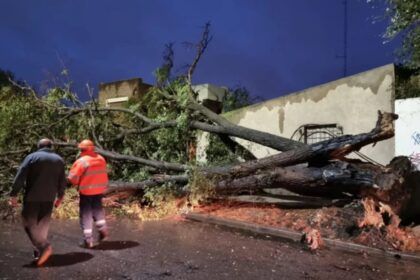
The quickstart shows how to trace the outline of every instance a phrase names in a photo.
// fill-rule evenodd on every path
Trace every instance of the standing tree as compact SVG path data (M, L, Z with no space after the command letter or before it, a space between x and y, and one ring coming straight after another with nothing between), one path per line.
M385 15L389 20L389 24L385 33L384 37L389 40L396 38L398 36L402 36L402 46L399 52L399 56L401 63L410 68L415 69L420 69L420 2L411 0L384 0L387 5ZM368 4L377 0L367 0Z
M389 20L389 24L385 32L384 37L387 40L392 40L398 37L402 38L402 46L397 52L398 62L399 64L396 70L396 98L405 98L420 97L420 1L404 0L383 0L387 6L385 12L385 18ZM367 0L368 3L373 2L380 2L377 0Z

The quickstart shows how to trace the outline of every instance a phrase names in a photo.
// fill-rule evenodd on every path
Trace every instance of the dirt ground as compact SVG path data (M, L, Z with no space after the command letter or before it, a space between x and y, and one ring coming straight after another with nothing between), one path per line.
M114 219L109 221L111 232L110 240L92 250L83 249L78 245L81 240L78 220L53 220L49 236L55 252L43 268L31 267L31 246L22 228L19 223L0 222L0 279L379 279L419 279L420 266L416 263L381 259L359 255L352 255L334 251L322 250L315 254L304 250L300 245L285 243L265 237L252 236L204 224L174 219L151 222L144 222Z
M309 232L313 229L319 231L321 237L353 242L376 248L388 250L399 250L409 252L420 252L420 238L415 235L409 227L399 229L393 225L385 226L378 228L371 226L366 226L359 229L359 218L364 216L359 214L360 209L351 204L345 207L327 207L316 209L282 209L275 206L267 205L263 206L251 203L229 202L219 202L201 206L194 209L195 212L206 214L223 218L248 222L273 227L285 228L300 232Z

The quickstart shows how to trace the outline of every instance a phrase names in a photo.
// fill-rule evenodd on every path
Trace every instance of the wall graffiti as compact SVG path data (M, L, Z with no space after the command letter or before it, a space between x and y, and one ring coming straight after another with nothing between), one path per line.
M420 132L416 131L417 132L414 132L411 136L414 142L414 145L420 145Z
M409 157L414 166L416 166L417 170L419 170L420 172L420 152L413 152Z
M395 127L395 156L405 156L409 157L415 167L420 171L420 128L418 120L420 119L420 97L416 98L402 99L395 100L395 112L400 117L396 120Z
M416 169L420 171L420 152L412 152L409 157ZM416 131L413 133L412 133L411 137L413 141L413 145L415 146L420 145L420 132Z

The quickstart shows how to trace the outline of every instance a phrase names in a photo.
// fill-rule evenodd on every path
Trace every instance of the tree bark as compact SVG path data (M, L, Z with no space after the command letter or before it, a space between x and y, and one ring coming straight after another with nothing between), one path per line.
M197 129L208 132L222 135L226 135L243 139L256 143L281 151L286 151L305 146L305 144L284 137L261 131L236 125L230 122L222 116L218 115L202 105L197 103L194 100L189 107L193 110L197 111L206 116L213 124L200 121L191 121L188 126L192 129ZM129 131L125 134L136 134L148 133L154 130L178 126L176 121L157 121L149 118L138 112L123 108L97 108L91 112L118 112L132 115L142 121L146 126L142 127L138 127ZM89 110L89 108L64 108L65 113L65 117L72 116Z
M399 211L410 195L401 187L407 173L408 163L391 164L387 169L368 164L360 164L346 162L344 156L353 151L357 151L363 146L390 138L394 135L394 128L393 121L398 117L394 114L379 112L376 127L370 132L352 136L347 135L310 145L304 146L265 158L246 162L234 166L214 168L198 168L197 171L213 181L216 194L221 195L229 195L246 192L255 193L262 189L277 188L282 188L302 195L329 198L353 198L365 196L375 197L380 201L391 203ZM96 149L100 154L114 160L122 160L135 162L161 170L184 172L188 170L188 165L150 160L128 155L124 155L100 149ZM188 174L183 175L169 175L155 176L142 182L135 183L111 184L108 192L131 189L140 189L169 182L184 184L188 183ZM220 124L227 125L221 120L215 127ZM310 163L306 165L298 165L302 163ZM65 143L61 145L74 145Z
M216 193L221 193L226 194L243 192L245 191L254 192L261 189L278 188L282 188L298 194L305 195L327 197L343 197L347 193L353 195L360 193L361 189L373 187L375 183L375 173L361 169L354 165L342 162L335 162L320 168L316 167L297 166L279 167L260 171L254 174L237 178L234 177L215 182L215 187Z
M216 194L221 195L228 195L244 193L258 193L261 189L282 188L304 196L313 196L327 198L349 198L372 197L379 201L390 205L394 212L398 214L406 207L414 190L406 181L411 175L411 163L406 157L405 160L399 160L398 163L392 162L385 168L366 163L352 163L341 161L336 161L328 164L322 167L307 167L302 165L283 167L279 167L260 171L254 174L238 178L231 177L223 180L213 182Z
M140 182L131 182L111 181L105 194L109 194L114 192L132 190L145 190L146 188L155 186L170 182L175 183L182 184L186 184L188 181L188 175L156 175L148 179Z
M289 197L273 197L265 195L258 196L256 195L240 195L238 196L222 196L217 198L217 200L226 201L234 203L249 203L253 205L268 205L277 206L281 208L291 208L296 209L305 208L303 209L312 208L316 208L336 206L342 206L349 203L352 200L348 199L330 199L311 197L303 197L299 196Z
M378 120L376 126L371 132L354 135L346 135L295 149L253 161L249 161L244 163L229 167L214 168L207 170L208 174L230 175L236 177L242 177L256 172L260 170L277 167L295 165L308 162L309 164L318 165L324 164L331 159L343 159L345 155L349 154L353 151L357 151L364 146L370 144L390 138L394 136L394 125L393 121L397 119L397 115L390 113L384 113L378 112Z
M237 142L233 140L228 136L224 135L219 135L219 138L232 153L238 152L238 153L242 155L242 156L245 161L252 160L256 160L257 158L248 150L243 146Z

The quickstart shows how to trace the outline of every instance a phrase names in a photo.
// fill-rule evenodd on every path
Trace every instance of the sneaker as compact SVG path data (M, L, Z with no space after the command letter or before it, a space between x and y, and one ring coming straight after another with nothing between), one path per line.
M48 245L42 252L38 260L37 261L37 266L42 266L48 259L51 255L52 253L52 249L51 245Z
M100 242L104 241L108 239L109 234L107 230L100 230L99 233L99 240Z

